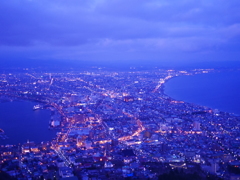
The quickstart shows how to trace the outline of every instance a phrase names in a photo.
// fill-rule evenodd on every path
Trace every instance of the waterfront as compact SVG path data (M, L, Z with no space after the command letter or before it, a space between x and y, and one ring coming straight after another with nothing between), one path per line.
M205 106L209 107L223 111L240 115L240 96L239 92L240 84L240 72L220 72L203 74L199 74L191 76L182 76L174 78L168 81L165 85L165 89L164 90L166 94L174 99Z
M7 131L7 127L0 125L11 139L18 140L23 133L26 137L22 139L25 143L28 139L37 143L27 143L17 146L0 146L0 167L3 172L17 178L50 179L54 176L65 177L71 177L75 175L80 179L91 177L106 179L118 177L122 179L132 175L136 179L156 179L164 172L168 172L180 165L188 172L200 173L202 177L207 177L211 173L215 176L229 179L231 173L227 167L236 165L240 159L239 150L239 138L240 117L227 113L215 111L209 108L169 98L163 91L164 83L172 77L184 75L189 75L219 71L214 69L195 69L190 71L166 70L159 69L152 71L110 72L106 71L55 73L20 73L2 74L0 84L0 101L6 101L10 99L24 99L32 101L2 103L0 122L8 115L12 117L11 121L4 119L6 125L11 126L10 130L15 137L10 137L11 133ZM33 111L34 102L42 102L51 110L52 114L47 110L41 110ZM51 118L51 128L58 130L57 134L53 131L48 130L48 123ZM55 138L51 143L45 142L52 139L46 133L52 133ZM42 112L46 113L42 118L38 115ZM29 118L29 113L34 114Z
M15 101L9 102L0 103L0 128L4 130L6 135L10 138L4 140L0 140L0 144L13 144L24 143L28 140L36 142L49 141L56 135L56 131L50 130L48 128L50 117L51 114L49 110L39 110L33 111L33 106L37 104L33 102L27 101Z

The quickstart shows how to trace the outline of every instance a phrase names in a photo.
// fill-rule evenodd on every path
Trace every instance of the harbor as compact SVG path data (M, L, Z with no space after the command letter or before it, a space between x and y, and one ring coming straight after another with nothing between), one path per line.
M51 121L51 111L47 109L32 110L37 104L36 102L26 101L18 101L14 100L16 101L10 102L0 103L0 127L3 132L0 132L0 144L11 144L16 145L20 143L24 143L28 140L35 141L35 142L50 141L56 136L56 131L48 128L49 124Z

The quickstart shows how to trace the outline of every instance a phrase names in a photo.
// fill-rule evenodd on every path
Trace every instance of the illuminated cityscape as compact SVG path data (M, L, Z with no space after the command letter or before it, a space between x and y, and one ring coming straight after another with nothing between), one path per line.
M184 71L157 69L149 71L131 71L123 72L98 70L79 72L75 71L63 73L51 72L40 73L28 71L17 73L1 73L0 78L0 101L7 101L22 100L33 101L38 103L32 110L39 111L43 109L51 110L51 119L47 128L58 131L55 138L47 142L38 143L29 141L23 144L1 145L0 168L2 173L17 179L136 179L161 179L161 175L179 170L183 173L194 175L201 179L236 179L240 177L232 173L239 170L240 120L239 116L206 107L175 100L164 94L164 83L168 80L177 76L216 72L214 69L199 69ZM8 137L2 128L0 132L1 142Z
M0 0L0 172L0 180L167 180L240 180L240 53L240 0L201 0L197 1L187 0L182 1L156 0Z

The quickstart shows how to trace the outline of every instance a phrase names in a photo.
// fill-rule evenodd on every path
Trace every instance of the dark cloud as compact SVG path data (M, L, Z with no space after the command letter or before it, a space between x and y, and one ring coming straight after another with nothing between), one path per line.
M80 0L54 0L50 1L46 0L9 0L0 2L0 48L0 54L10 58L12 54L20 54L21 56L36 59L58 59L87 60L100 60L117 61L122 59L129 60L146 60L150 59L159 60L191 60L204 58L210 60L214 58L225 59L231 56L234 59L239 59L239 54L236 50L240 48L239 40L240 33L240 1L236 0L227 1L225 0L214 0L210 1L204 0L197 1L187 0L174 0L170 1L164 0L113 0L109 1L103 0L90 0L86 1ZM230 55L235 50L235 56Z

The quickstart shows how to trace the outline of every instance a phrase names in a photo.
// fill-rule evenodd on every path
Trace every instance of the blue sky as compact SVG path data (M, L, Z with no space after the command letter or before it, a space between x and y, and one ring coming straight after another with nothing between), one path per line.
M0 3L0 54L2 60L8 60L13 59L20 61L27 59L33 61L59 60L72 61L85 61L112 62L165 62L174 63L185 62L189 63L198 62L240 61L240 0L201 0L197 1L189 0L110 0L15 0L2 0Z

